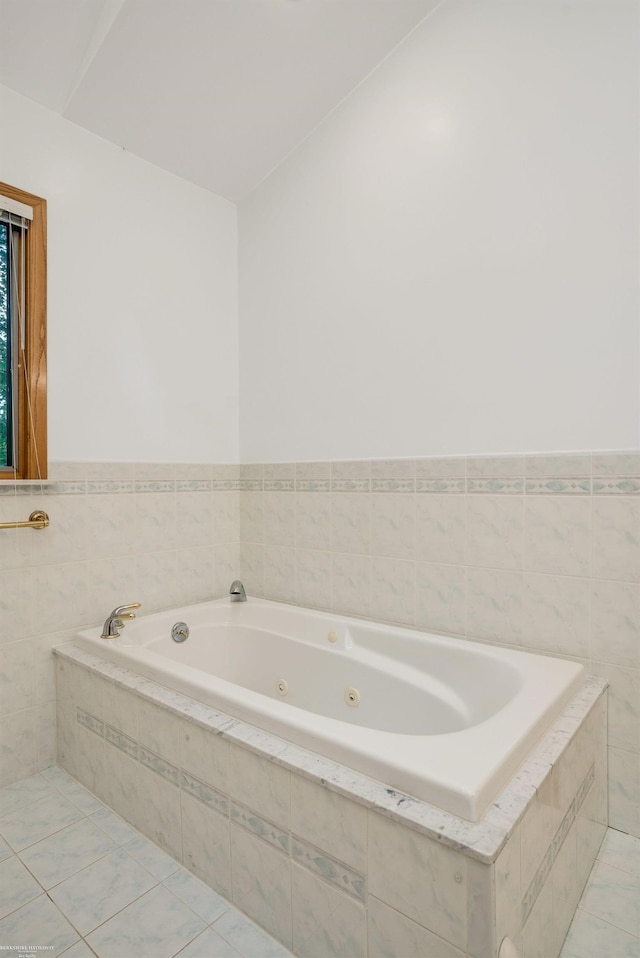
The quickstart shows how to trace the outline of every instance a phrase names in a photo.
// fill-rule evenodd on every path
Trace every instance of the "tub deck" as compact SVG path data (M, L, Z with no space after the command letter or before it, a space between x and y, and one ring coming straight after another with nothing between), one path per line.
M254 598L243 604L224 599L137 618L116 640L101 640L99 628L78 633L77 644L88 652L129 669L164 686L375 779L386 787L415 797L466 821L477 822L563 709L584 684L584 668L577 663L314 611ZM179 644L170 640L171 626L181 619L189 624L190 638Z

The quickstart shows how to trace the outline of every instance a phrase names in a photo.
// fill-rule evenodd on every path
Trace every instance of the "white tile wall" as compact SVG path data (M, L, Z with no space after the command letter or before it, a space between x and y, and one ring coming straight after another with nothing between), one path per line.
M367 809L307 779L294 775L291 780L291 831L313 845L320 847L362 873L366 867L367 841Z
M15 487L4 482L0 487L0 521L23 520L36 508L45 508L52 522L47 530L0 530L0 712L4 713L0 740L0 785L16 781L55 761L54 678L52 647L70 638L78 628L101 623L114 605L129 601L141 601L145 612L222 595L240 571L238 466L113 463L51 463L51 480L44 486ZM138 729L127 725L114 694L109 719L116 728L136 737Z
M0 520L12 521L41 506L49 512L52 527L44 531L12 530L0 532L0 675L3 724L0 734L1 784L15 781L52 762L54 743L51 717L54 688L50 647L72 637L77 628L100 623L114 604L137 598L148 612L225 593L231 580L241 573L248 591L315 607L383 619L427 629L577 658L611 681L610 760L612 825L640 836L640 512L640 455L626 452L519 457L218 466L117 463L54 463L46 490L0 487ZM112 726L127 731L114 708Z
M295 954L307 958L326 958L329 954L346 958L359 958L367 952L367 916L363 904L349 898L293 862L291 869L292 898L291 905L293 920L292 948Z
M426 837L415 834L384 816L370 813L368 842L369 876L369 890L372 895L383 900L415 921L420 923L425 913L430 914L430 929L464 951L467 938L467 858L463 854L441 846Z
M287 464L289 491L274 491L260 479L271 466L242 467L252 489L240 492L242 571L251 592L315 607L578 659L611 682L611 719L609 728L612 826L640 835L640 569L640 452L380 461ZM290 544L292 524L296 535L285 556L276 550L284 534ZM265 516L282 515L283 529L278 530Z
M192 797L183 793L181 798L182 810L183 844L183 860L186 866L219 893L231 897L231 871L229 823L226 817Z
M277 939L290 948L292 940L291 884L291 861L288 855L252 834L247 830L231 823L232 898L239 908Z

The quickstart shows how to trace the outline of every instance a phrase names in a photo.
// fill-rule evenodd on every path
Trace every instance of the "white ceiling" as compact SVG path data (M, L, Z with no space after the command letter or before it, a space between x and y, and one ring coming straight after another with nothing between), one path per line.
M251 191L441 0L0 0L0 82L142 158L233 201Z

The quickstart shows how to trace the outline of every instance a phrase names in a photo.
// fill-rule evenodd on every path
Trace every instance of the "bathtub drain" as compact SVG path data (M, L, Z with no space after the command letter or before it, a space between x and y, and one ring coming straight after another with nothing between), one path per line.
M181 621L174 624L171 630L171 636L174 641L178 643L184 642L189 636L189 626L184 622Z
M288 693L288 684L286 680L282 679L277 682L277 690L279 695L284 696Z

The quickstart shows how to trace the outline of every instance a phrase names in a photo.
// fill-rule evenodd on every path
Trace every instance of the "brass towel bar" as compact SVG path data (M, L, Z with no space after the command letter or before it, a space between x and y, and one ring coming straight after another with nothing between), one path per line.
M6 522L0 523L0 529L11 529L24 528L43 529L49 526L49 517L45 511L41 510L36 510L30 514L28 521L18 522Z

